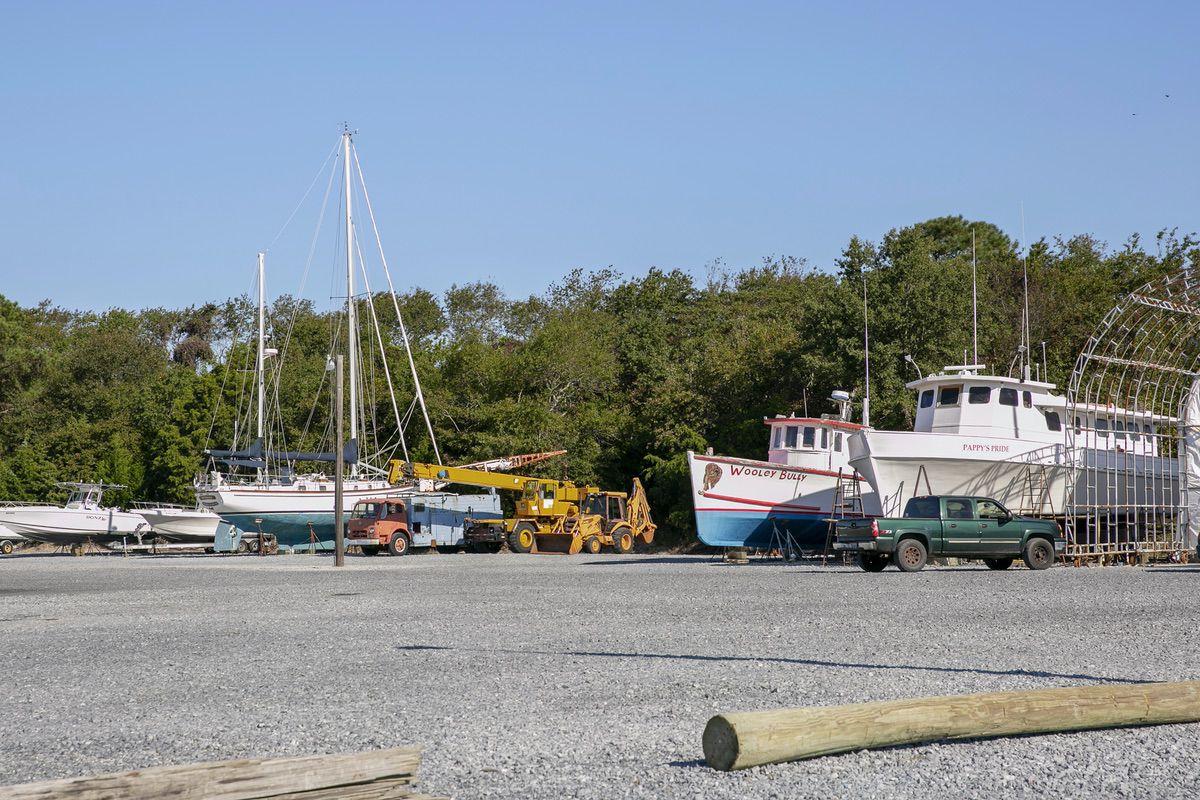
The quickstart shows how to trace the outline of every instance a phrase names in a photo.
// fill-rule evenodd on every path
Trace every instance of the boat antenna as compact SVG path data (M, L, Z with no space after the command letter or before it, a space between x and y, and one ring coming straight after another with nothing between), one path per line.
M973 330L973 364L979 364L978 349L978 326L977 303L977 267L976 244L976 236L973 222L971 227L972 245L972 308Z
M1029 247L1026 237L1025 216L1023 200L1020 204L1021 232L1021 237L1024 248L1024 256L1022 261L1023 271L1023 317L1022 340L1023 349L1022 368L1022 380L1026 381L1030 379L1029 345L1030 337L1028 266Z
M348 376L350 397L349 410L350 417L349 434L350 442L354 443L358 434L358 405L357 390L358 386L356 340L357 330L354 275L354 257L350 152L352 132L345 122L342 133L344 192L346 268L347 272L347 297L346 301L347 323L347 346ZM357 472L357 459L351 465L351 475Z
M869 330L868 313L867 274L865 267L862 271L862 283L864 318L864 393L862 419L862 423L865 427L870 425L870 378L869 355Z

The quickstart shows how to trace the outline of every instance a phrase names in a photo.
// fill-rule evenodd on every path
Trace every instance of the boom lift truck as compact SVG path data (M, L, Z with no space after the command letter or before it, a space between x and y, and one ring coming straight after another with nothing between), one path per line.
M636 541L651 544L656 530L642 483L635 477L631 493L604 491L594 486L578 486L570 481L531 477L471 468L394 460L390 463L389 482L396 484L417 480L443 484L451 483L517 492L514 517L501 520L468 520L464 536L465 546L477 552L498 552L505 543L516 553L541 552L577 553L583 550L595 554L607 547L618 553L630 553Z

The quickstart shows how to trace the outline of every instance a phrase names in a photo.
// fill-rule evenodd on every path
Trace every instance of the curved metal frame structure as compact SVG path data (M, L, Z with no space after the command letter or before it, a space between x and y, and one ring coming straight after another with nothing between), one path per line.
M1121 299L1095 329L1079 357L1070 379L1066 402L1067 449L1072 471L1064 504L1070 549L1076 558L1108 560L1171 556L1195 547L1188 497L1196 499L1200 484L1200 470L1187 468L1187 463L1200 464L1200 320L1200 277L1185 269L1148 283ZM1200 509L1193 514L1200 524Z

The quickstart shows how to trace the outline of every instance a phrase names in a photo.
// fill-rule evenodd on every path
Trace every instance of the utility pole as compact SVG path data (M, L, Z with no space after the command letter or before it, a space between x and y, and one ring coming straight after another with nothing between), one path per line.
M334 508L335 536L335 567L343 567L345 560L345 540L343 524L343 482L344 460L343 397L344 388L343 369L343 355L337 355L335 369L336 392L335 397L335 435L336 443Z

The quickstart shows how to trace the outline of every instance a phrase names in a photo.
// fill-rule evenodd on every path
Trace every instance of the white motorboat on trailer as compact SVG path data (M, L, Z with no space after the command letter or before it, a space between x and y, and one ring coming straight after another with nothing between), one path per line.
M57 484L71 491L65 505L13 506L0 508L0 524L32 540L63 546L82 547L85 543L109 544L131 537L138 537L150 531L150 526L141 514L102 506L103 494L106 490L125 487L110 484L73 482Z
M688 462L698 537L707 545L729 547L769 547L777 531L788 534L802 550L817 551L824 547L831 516L877 515L881 512L878 499L866 481L850 466L847 439L865 427L850 421L850 397L845 391L835 391L831 398L840 407L837 416L825 415L818 418L779 415L762 420L768 429L768 460L763 461L688 452Z
M884 515L897 515L911 496L952 494L990 497L1018 513L1061 517L1087 496L1131 497L1128 502L1149 503L1178 490L1178 461L1158 453L1158 426L1177 422L1173 418L1112 406L1078 406L1068 421L1066 398L1054 393L1055 384L983 373L986 365L956 365L906 384L918 397L914 431L862 430L849 437L849 463L870 482L881 501ZM1112 485L1087 485L1087 474L1106 476ZM1101 464L1104 469L1082 469Z
M139 503L135 507L157 534L171 542L205 544L211 546L214 542L217 530L222 521L216 513L202 507L189 507L181 505L169 504Z

